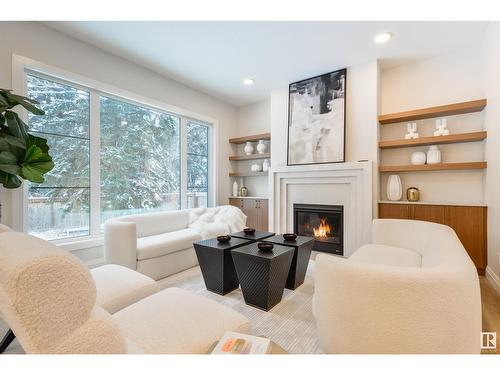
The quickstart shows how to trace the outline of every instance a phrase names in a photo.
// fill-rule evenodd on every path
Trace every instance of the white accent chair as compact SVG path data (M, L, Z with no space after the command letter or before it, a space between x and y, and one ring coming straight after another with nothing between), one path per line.
M175 288L166 289L145 298L111 315L97 304L95 283L88 269L74 256L46 241L23 233L1 233L0 250L0 314L15 334L26 353L74 354L149 353L173 354L180 353L202 354L227 331L249 332L250 322L242 315L216 302L190 292Z
M427 354L450 353L480 353L481 303L478 274L474 265L454 231L447 226L423 221L380 219L373 222L373 243L361 247L348 259L323 254L316 256L315 285L313 307L321 348L326 353L422 353Z
M196 254L192 243L202 239L213 237L243 230L246 222L246 217L239 208L232 206L219 206L211 208L202 208L124 216L107 220L105 224L105 257L107 263L118 264L140 272L157 280L198 265Z

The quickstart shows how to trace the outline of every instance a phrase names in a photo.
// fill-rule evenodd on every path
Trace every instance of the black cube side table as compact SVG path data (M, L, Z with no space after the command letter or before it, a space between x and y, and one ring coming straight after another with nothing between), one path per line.
M281 301L284 289L293 257L294 252L293 248L279 245L275 245L271 252L264 252L257 248L257 243L252 243L231 251L241 288L246 304L267 311Z
M266 238L274 236L276 234L273 232L267 232L257 231L253 234L252 235L248 234L248 235L243 232L245 231L240 231L242 232L231 233L230 235L231 237L245 239L253 241L260 241L265 239Z
M314 238L311 237L299 236L293 241L285 240L282 235L277 235L266 239L266 241L285 246L290 247L294 249L294 254L286 285L286 288L293 290L300 286L304 281L311 253L314 242Z
M220 243L215 238L196 242L192 245L194 246L203 277L207 290L211 291L220 295L224 295L238 288L239 283L231 254L231 250L252 242L247 240L237 238L233 238L227 243Z

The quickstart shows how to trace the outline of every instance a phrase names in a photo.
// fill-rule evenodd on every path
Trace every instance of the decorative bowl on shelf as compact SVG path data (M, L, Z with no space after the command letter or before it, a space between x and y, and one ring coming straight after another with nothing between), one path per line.
M293 233L285 233L282 235L285 240L290 241L295 241L297 237L297 234Z
M274 244L273 244L269 242L263 241L264 242L260 242L257 244L258 248L262 251L264 251L268 252L273 250Z
M253 228L246 228L243 230L246 235L253 235L255 233L255 229Z
M217 241L221 243L227 243L231 240L231 236L227 235L217 236Z

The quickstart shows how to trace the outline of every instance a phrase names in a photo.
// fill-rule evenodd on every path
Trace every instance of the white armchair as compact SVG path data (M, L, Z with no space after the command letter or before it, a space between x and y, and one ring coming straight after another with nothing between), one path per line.
M315 288L313 306L321 347L325 353L480 353L481 305L478 275L473 263L453 230L447 226L422 221L400 220L373 220L373 243L361 247L348 259L322 254L316 257Z

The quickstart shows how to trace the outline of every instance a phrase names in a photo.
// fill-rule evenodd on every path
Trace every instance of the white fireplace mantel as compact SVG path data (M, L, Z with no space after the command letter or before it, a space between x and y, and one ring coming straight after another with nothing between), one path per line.
M344 256L350 256L357 248L371 240L371 224L373 216L372 162L348 162L346 163L309 165L299 166L279 166L271 169L269 177L271 190L270 201L269 219L271 230L278 233L293 232L293 203L340 205L344 205Z

